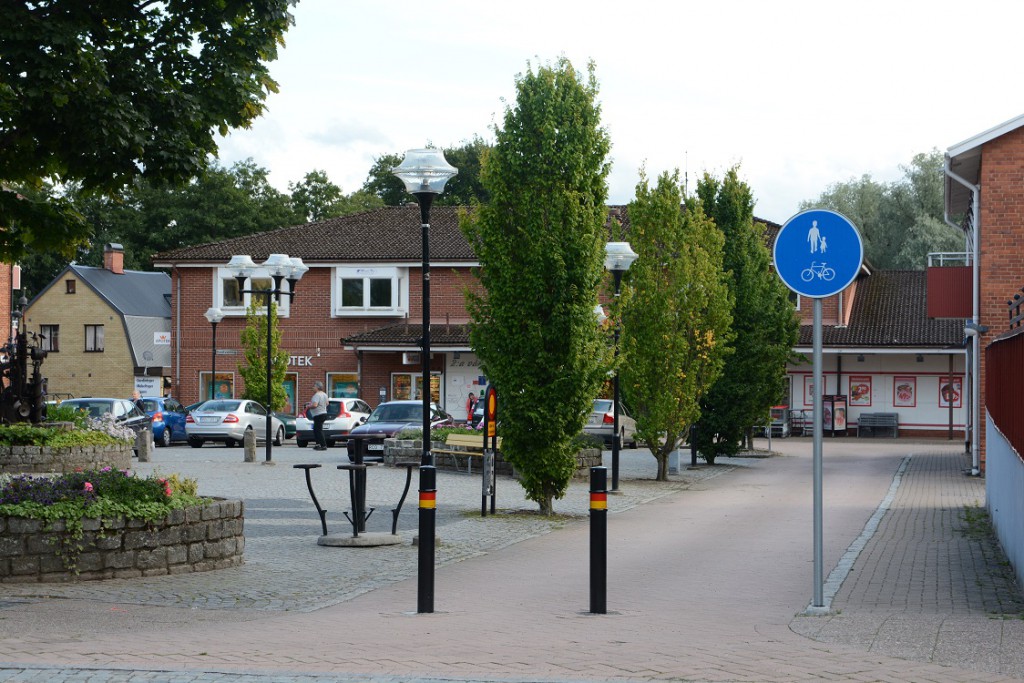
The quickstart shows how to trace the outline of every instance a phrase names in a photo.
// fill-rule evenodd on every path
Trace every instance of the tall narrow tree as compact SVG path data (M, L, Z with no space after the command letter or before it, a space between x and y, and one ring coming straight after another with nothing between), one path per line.
M503 453L516 467L528 497L546 514L551 513L554 499L563 496L575 468L574 438L581 432L592 403L607 370L608 348L598 331L593 312L601 279L605 231L609 138L600 124L600 109L596 102L598 88L592 65L586 78L565 59L516 77L517 103L505 112L504 127L496 131L497 145L485 156L480 180L490 199L463 220L462 229L479 256L482 294L467 296L472 319L471 339L488 377L498 387Z
M719 455L729 455L737 452L747 429L766 421L771 406L779 402L784 394L785 365L797 340L799 325L787 289L769 267L771 262L765 239L765 225L753 221L753 195L748 185L740 180L737 168L732 168L721 181L707 174L699 181L697 192L700 202L722 232L725 240L723 264L734 301L733 317L734 351L727 362L723 373L705 397L697 432L697 441L701 454L711 463Z
M277 305L271 300L268 312L262 295L253 295L253 300L247 310L246 325L241 334L245 365L237 366L244 381L243 398L265 404L267 400L267 324L266 315L270 315L271 352L271 374L270 378L272 403L267 410L282 410L287 402L287 396L284 385L288 355L281 345L281 332L278 324Z
M662 174L652 189L642 171L634 200L628 208L630 242L639 255L628 273L623 308L623 361L619 371L626 401L635 414L639 436L657 460L657 480L667 480L669 455L699 416L699 400L720 374L729 347L732 303L722 267L723 236L696 200L689 200L683 210L678 173Z

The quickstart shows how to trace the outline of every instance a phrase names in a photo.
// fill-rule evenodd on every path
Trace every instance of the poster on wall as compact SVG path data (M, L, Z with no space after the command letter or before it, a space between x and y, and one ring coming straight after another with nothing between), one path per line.
M814 402L814 380L813 375L804 375L804 389L803 404L806 406L812 406ZM825 386L823 389L827 388L828 382L827 376L823 376L823 383Z
M872 377L868 375L864 376L851 375L849 379L849 406L872 406Z
M359 398L358 373L328 373L328 386L330 398Z
M285 379L283 383L283 387L286 395L286 400L283 412L290 415L295 415L296 405L297 373L286 373Z
M958 376L951 377L945 376L939 378L939 390L938 405L942 408L960 408L962 399L962 377Z
M897 376L893 378L893 407L916 407L916 389L917 377Z
M234 377L233 373L225 373L217 372L214 387L213 398L220 399L226 399L233 398L233 391ZM210 398L210 372L202 372L200 378L200 383L202 391L201 399L205 400Z

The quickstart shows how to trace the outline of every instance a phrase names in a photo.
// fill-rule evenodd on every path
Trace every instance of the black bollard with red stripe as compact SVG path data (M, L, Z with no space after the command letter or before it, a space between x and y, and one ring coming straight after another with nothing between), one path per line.
M434 466L425 465L420 467L419 484L418 573L417 613L434 613L434 572L436 509L436 470Z
M590 613L595 614L606 614L607 572L607 469L603 467L591 467L590 473Z

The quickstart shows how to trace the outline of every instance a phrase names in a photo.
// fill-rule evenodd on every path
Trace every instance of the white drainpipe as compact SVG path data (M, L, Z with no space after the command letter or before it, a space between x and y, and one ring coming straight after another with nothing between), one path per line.
M972 475L976 476L980 475L980 439L979 435L980 409L980 348L981 338L979 334L980 320L980 187L969 182L951 170L949 157L947 154L944 160L944 172L946 176L959 183L970 190L972 194L972 239L973 245L972 268L973 291L972 302L972 325L965 328L965 332L972 340L973 357L972 362L972 426L971 431ZM949 220L948 208L944 206L944 219L947 224L959 230L962 227Z

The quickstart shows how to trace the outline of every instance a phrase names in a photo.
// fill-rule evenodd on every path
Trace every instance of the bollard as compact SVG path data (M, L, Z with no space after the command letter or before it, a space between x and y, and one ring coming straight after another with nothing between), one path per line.
M255 462L256 458L256 438L253 430L246 430L243 437L243 454L244 462L249 463Z
M690 440L691 462L691 468L697 468L697 463L698 453L696 440L697 432L697 427L694 423L690 428Z
M135 446L139 462L150 462L154 444L151 429L147 428L136 433Z
M595 614L606 614L607 570L607 469L603 467L591 467L590 472L591 477L590 498L590 613Z
M417 605L417 613L434 613L434 569L436 506L436 467L429 465L421 465L419 483L418 574Z

